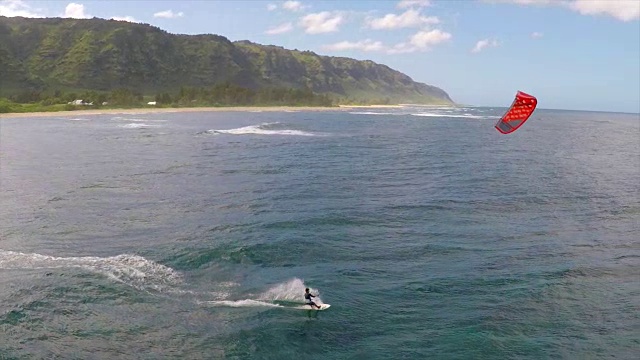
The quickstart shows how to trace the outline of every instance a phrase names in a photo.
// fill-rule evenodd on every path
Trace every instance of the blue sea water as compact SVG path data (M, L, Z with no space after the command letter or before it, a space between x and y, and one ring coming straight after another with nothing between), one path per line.
M640 115L540 110L514 134L500 135L492 126L505 109L406 107L397 109L272 112L213 112L59 116L0 119L0 359L636 359L640 344ZM332 308L319 312L298 309L306 286Z

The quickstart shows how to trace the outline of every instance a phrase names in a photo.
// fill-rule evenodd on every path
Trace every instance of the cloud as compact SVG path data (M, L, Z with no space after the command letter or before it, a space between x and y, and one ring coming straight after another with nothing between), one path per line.
M93 17L85 12L84 5L75 3L70 3L66 6L64 16L63 17L68 18L85 19Z
M423 30L418 32L410 37L408 42L405 42L397 44L392 48L386 51L387 53L392 54L411 53L421 51L429 51L433 46L441 44L450 40L453 36L449 33L437 29L429 31Z
M494 39L493 40L489 39L485 39L478 41L475 46L471 51L473 53L477 53L487 48L492 47L496 47L500 45L498 41Z
M424 31L420 31L412 36L410 40L411 44L421 49L422 49L448 41L453 36L449 33L445 32L437 29L436 30Z
M277 9L278 6L275 4L268 4L267 6L267 10L269 11L273 11Z
M357 50L365 51L366 52L383 51L387 48L379 41L374 41L370 39L366 39L366 40L355 42L344 41L329 45L325 45L324 49L332 51Z
M369 27L376 29L395 29L404 28L419 27L430 24L437 24L441 21L436 17L428 17L422 16L418 10L410 9L399 15L393 14L388 14L380 18L370 19L368 22Z
M625 22L640 19L640 1L636 0L481 0L487 3L506 3L522 5L557 6L561 6L584 15L607 15Z
M540 38L541 38L545 35L543 33L539 32L534 32L531 34L531 38L535 39Z
M546 5L551 4L554 0L482 0L482 2L491 3L504 3L508 4L529 5ZM555 0L555 2L558 3L566 0Z
M136 19L131 16L115 16L110 18L111 20L122 21L130 22L135 23L140 23L142 22Z
M154 17L159 18L165 18L170 19L174 18L183 17L185 13L181 12L175 13L171 10L167 10L165 11L157 12L153 14Z
M576 0L569 3L569 8L583 15L608 15L625 22L640 19L640 1L636 0Z
M295 12L300 11L305 8L304 7L303 4L299 1L285 1L282 5L282 7L283 9Z
M402 9L416 6L414 7L425 7L430 6L430 1L428 0L402 0L397 4L397 8L398 8Z
M264 33L271 35L282 34L290 31L294 28L293 27L292 23L288 22L269 29Z
M324 11L324 12L310 14L305 16L300 20L299 25L304 28L306 33L311 34L318 34L322 33L335 32L339 30L339 27L342 23L344 19L341 14Z
M393 54L410 53L429 50L434 46L441 44L448 41L452 38L451 34L437 29L428 31L426 30L420 31L409 37L408 41L400 43L390 47L385 45L381 42L368 39L356 42L344 41L329 45L324 46L325 49L333 51L358 50L369 52L385 52L388 54Z
M402 42L402 43L397 44L392 48L388 49L386 52L389 54L398 54L413 53L419 51L420 49L414 46L413 46L406 42ZM425 48L423 51L426 50Z
M31 8L28 4L21 0L2 0L0 3L0 16L13 17L41 18L46 16L42 15L39 10Z

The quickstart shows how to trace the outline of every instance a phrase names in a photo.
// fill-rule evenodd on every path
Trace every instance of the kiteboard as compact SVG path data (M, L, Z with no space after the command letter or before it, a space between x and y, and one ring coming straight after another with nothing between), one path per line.
M295 308L295 309L310 310L314 310L319 311L328 309L331 305L329 304L319 304L320 306L320 308L313 307L309 305L304 305L296 307Z

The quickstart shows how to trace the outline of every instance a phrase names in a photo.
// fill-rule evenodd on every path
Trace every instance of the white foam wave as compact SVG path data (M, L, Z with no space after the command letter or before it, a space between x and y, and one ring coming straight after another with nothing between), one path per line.
M449 113L445 114L439 113L413 113L412 116L427 117L435 117L456 118L460 118L479 119L483 119L498 118L495 116L491 116L475 115L467 113L461 114L453 114Z
M392 113L386 112L376 112L366 111L362 111L360 112L349 112L349 114L360 115L392 115Z
M137 122L167 122L167 120L153 119L134 118L126 117L112 117L111 120L118 121Z
M72 121L89 121L89 119L85 118L70 118L67 120Z
M239 307L283 307L282 305L261 301L249 299L245 299L243 300L239 300L233 301L229 300L211 301L206 301L205 304L213 306Z
M300 136L316 136L315 134L303 131L298 130L284 129L272 129L273 125L277 125L279 123L265 123L260 125L255 125L232 129L220 130L208 130L207 133L216 134L246 135L277 135Z
M34 253L25 253L0 250L0 269L44 269L79 268L104 275L114 280L139 288L154 288L160 290L165 287L177 284L182 281L180 274L168 267L146 259L140 256L127 254L123 254L111 257L56 257Z
M158 127L158 125L154 125L141 123L128 123L130 124L119 125L119 127L124 128L132 129L145 128Z

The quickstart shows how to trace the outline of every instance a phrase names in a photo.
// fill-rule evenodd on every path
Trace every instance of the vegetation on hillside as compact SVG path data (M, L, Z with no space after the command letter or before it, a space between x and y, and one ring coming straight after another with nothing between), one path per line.
M245 106L310 106L325 107L333 105L332 100L326 95L319 95L314 93L309 89L273 88L266 88L255 90L241 87L228 83L224 83L210 88L183 87L176 93L158 93L152 97L145 97L142 93L124 88L116 89L110 92L86 91L81 93L56 91L52 93L44 93L36 91L26 91L10 96L9 99L0 98L0 113L7 113L45 111L77 110L81 109L137 107L151 106L156 107ZM82 100L82 104L74 104L77 100Z
M219 35L175 35L149 25L102 19L75 19L47 18L43 19L9 18L0 16L0 96L17 103L65 104L73 98L99 98L115 105L120 101L130 104L143 104L145 100L158 94L166 95L163 104L178 106L194 104L221 105L292 105L398 103L453 103L448 95L439 88L416 82L406 75L371 61L361 61L345 58L321 56L309 51L288 50L281 47L260 45L246 41L232 42ZM140 101L132 97L125 101L116 95L117 90L144 96ZM96 100L94 104L105 102Z

